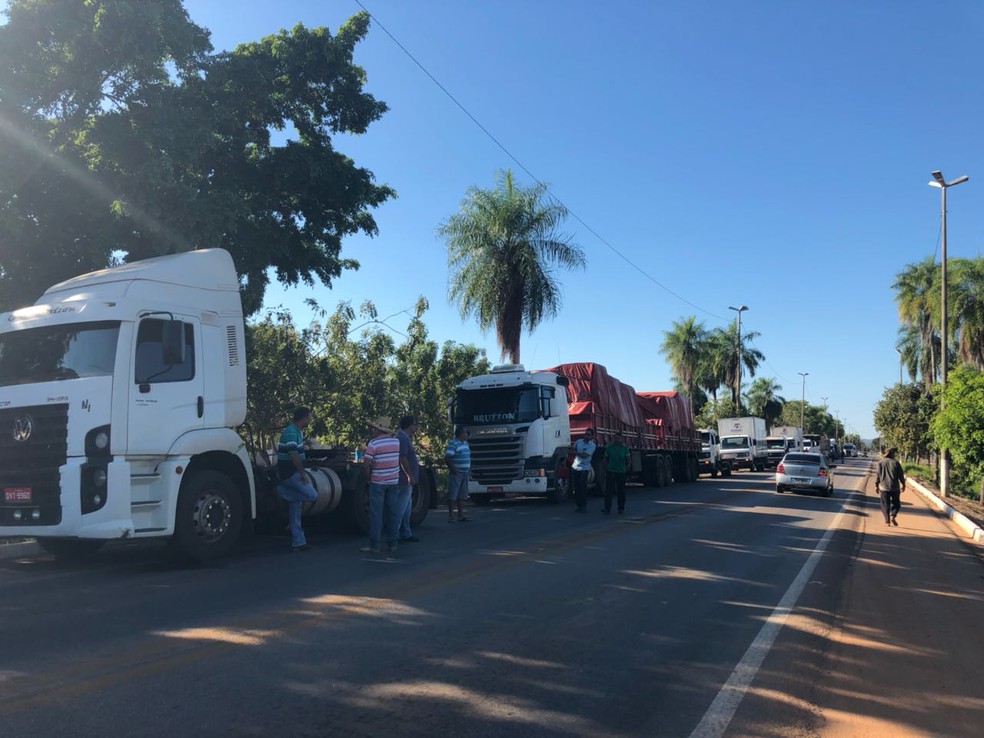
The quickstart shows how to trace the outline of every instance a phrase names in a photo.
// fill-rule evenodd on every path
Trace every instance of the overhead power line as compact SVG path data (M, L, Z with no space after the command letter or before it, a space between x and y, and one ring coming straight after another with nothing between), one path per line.
M453 95L386 27L360 0L353 1L368 14L372 20L404 53L497 147L537 184L543 187L554 201L562 206L579 224L612 252L645 278L680 301L705 314L726 323L727 319L703 308L682 296L659 281L614 246L565 203L516 156Z

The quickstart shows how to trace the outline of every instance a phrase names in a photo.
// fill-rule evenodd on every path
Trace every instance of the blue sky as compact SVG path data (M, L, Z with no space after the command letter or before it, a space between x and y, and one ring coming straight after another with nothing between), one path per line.
M984 3L892 1L598 2L498 0L494 2L363 0L367 8L489 130L568 207L650 277L627 264L572 218L566 228L588 257L586 271L561 274L565 296L562 314L522 340L522 362L533 368L571 361L596 361L639 390L667 389L673 382L658 346L673 322L694 313L712 329L735 317L727 306L748 305L742 328L762 333L754 344L767 356L757 375L776 377L787 400L802 396L801 372L807 372L806 401L835 410L850 432L873 436L872 410L885 388L898 380L897 314L890 285L902 266L939 252L940 192L927 186L932 169L972 179L949 193L948 256L980 254L984 187L981 145ZM368 74L368 89L391 109L362 137L343 137L336 145L400 194L375 212L380 235L346 240L343 254L362 262L328 289L269 290L267 304L289 306L302 324L312 316L301 300L312 296L325 306L373 299L383 316L409 308L424 294L432 306L425 319L433 339L477 343L498 359L493 333L483 334L448 304L446 248L434 233L472 185L491 187L497 168L519 168L429 80L376 24L355 55ZM238 0L233 13L223 0L187 0L192 20L211 30L216 49L226 49L300 23L334 29L360 8L353 0Z

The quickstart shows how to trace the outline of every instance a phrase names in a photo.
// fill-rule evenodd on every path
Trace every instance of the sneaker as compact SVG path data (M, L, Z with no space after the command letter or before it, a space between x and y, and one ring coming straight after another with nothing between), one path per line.
M891 518L891 523L892 525L897 527L898 525L896 518L897 517L893 515Z
M400 537L399 542L403 543L407 543L418 542L421 540L417 537L412 535L407 537ZM395 551L395 546L394 549Z
M365 553L378 554L380 551L380 549L369 546L364 546L360 548L361 552Z

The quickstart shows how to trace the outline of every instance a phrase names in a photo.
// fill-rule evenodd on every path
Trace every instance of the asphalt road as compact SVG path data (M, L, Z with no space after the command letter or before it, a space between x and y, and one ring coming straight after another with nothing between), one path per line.
M114 545L85 565L63 566L44 556L0 563L0 736L501 736L980 735L984 703L981 617L984 612L984 564L940 521L908 497L898 528L884 528L874 498L856 492L866 475L866 459L839 466L834 498L774 493L770 475L746 473L658 490L631 488L626 516L602 516L594 499L586 516L529 499L471 510L474 522L451 525L439 509L418 532L423 542L403 546L395 558L370 558L358 551L363 540L312 531L313 552L291 555L285 539L267 536L219 565L183 570L168 563L157 544Z

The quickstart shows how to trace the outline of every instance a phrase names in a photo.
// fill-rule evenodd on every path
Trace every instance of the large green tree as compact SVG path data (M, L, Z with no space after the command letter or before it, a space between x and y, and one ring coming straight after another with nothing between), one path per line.
M192 23L180 0L86 0L9 0L0 32L0 303L5 307L31 302L51 283L110 263L202 247L221 246L231 251L241 277L245 309L250 313L260 306L270 271L284 285L330 283L345 268L356 268L357 262L341 257L342 238L355 232L377 233L370 210L394 194L334 147L333 137L341 133L361 134L386 111L386 106L364 90L366 72L353 61L355 46L368 34L369 15L357 13L334 33L301 25L218 54L212 50L208 31Z
M931 431L940 446L949 449L953 462L954 487L961 491L980 490L982 504L984 501L984 412L984 374L973 366L963 365L948 375L947 384L942 394L942 409L936 413L931 422Z
M693 405L701 367L707 352L707 340L708 332L703 323L693 315L673 323L671 329L664 332L664 339L660 349L671 366L672 372L679 381L691 402L694 415L696 410Z
M885 445L897 447L907 458L914 459L928 458L931 450L936 448L930 433L930 422L936 408L936 399L920 384L896 384L887 389L877 404L874 411L874 424Z
M554 274L554 268L584 268L585 255L559 228L567 216L566 207L549 199L546 186L538 183L525 188L516 184L510 170L498 173L494 189L470 188L456 213L450 216L437 230L447 245L449 272L449 299L460 311L462 318L474 317L483 331L494 327L502 358L509 356L512 363L519 363L522 328L533 331L544 318L557 316L561 306L561 286Z

